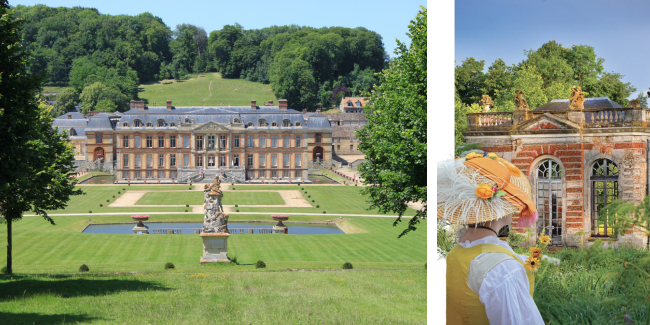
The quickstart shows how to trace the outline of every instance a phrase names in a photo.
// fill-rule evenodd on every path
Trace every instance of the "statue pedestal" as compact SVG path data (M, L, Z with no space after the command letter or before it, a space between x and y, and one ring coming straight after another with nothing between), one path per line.
M203 255L200 260L200 264L221 262L225 262L230 263L231 261L227 255L227 241L230 234L226 233L201 233L200 235L203 240Z
M133 229L133 234L149 234L148 227L144 225L140 226L141 225L136 225Z
M288 234L288 228L285 226L284 225L280 226L276 225L277 226L273 226L273 229L272 227L274 233L281 233Z

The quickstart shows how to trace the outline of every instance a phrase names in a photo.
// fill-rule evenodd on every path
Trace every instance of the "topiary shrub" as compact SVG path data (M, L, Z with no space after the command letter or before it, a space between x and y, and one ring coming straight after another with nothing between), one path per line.
M237 203L235 206L236 207L238 207Z
M89 213L92 213L91 209L90 211L89 209Z
M234 186L234 183L231 183L231 186Z
M311 198L310 194L309 196L308 194L308 198Z
M355 186L358 186L358 184L355 184Z
M232 190L236 190L237 189L233 187Z
M312 202L314 202L316 201L312 199Z
M258 260L255 265L256 268L266 268L266 264L261 260Z
M304 190L304 187L302 187L301 190Z
M111 196L114 198L115 198L115 195Z
M319 205L316 205L316 208L319 208Z
M101 207L103 207L103 204L98 205Z
M424 266L425 270L427 269L427 264L426 262Z
M323 211L323 214L326 214L326 211Z
M173 263L169 262L165 263L165 267L164 265L165 270L174 269L175 269L175 267Z
M108 199L107 199L106 203L107 201L107 203L111 201Z
M350 262L346 262L344 263L342 268L345 269L353 269L353 265Z
M186 210L185 208L185 212L188 212L187 208Z
M125 190L125 188L122 189Z
M189 207L189 204L186 204L186 207Z
M192 190L192 187L187 188L190 190Z
M79 268L79 272L89 272L89 268L86 264L82 264Z
M119 192L118 190L118 194L121 194L120 190Z
M240 212L239 208L238 210L237 208L236 212Z

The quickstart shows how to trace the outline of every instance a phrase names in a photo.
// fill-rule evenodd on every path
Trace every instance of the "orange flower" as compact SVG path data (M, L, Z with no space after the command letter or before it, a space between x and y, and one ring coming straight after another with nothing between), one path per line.
M537 247L530 247L531 257L536 258L542 258L541 249Z
M494 194L494 192L492 186L488 184L479 184L476 190L476 194L479 198L483 199L487 199L491 198Z
M540 236L539 241L544 244L547 245L550 243L550 237L546 235L542 235L544 236Z
M526 261L526 263L525 267L530 270L534 272L536 268L539 268L540 264L538 259L531 256L529 256Z

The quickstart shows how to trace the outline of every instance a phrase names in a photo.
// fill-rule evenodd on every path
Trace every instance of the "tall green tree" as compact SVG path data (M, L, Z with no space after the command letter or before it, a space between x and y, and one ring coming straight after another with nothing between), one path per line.
M54 118L55 117L65 114L65 113L75 111L75 107L79 102L79 93L73 88L66 88L59 92L56 97L55 110Z
M37 103L34 94L39 91L42 75L27 74L28 64L28 53L21 43L21 34L22 20L17 20L12 12L6 0L0 0L0 144L0 200L0 223L5 223L7 228L7 273L13 274L12 247L12 223L21 219L24 211L33 211L54 225L54 221L47 214L46 210L63 208L71 195L81 193L73 189L77 180L68 177L72 169L74 157L72 145L67 141L67 134L52 128L51 107Z
M483 71L485 62L484 60L478 61L473 57L469 57L461 63L461 65L455 67L455 87L463 103L468 104L476 103L479 101L483 94L485 75Z
M420 6L420 10L409 25L410 47L399 41L395 52L398 56L391 64L389 68L380 74L381 85L376 87L372 93L369 105L364 109L370 122L357 132L357 137L362 139L359 148L366 156L365 162L360 165L359 170L367 186L362 193L369 194L370 208L377 208L382 212L394 212L398 214L394 227L400 222L409 202L423 202L424 205L409 222L407 228L400 233L399 237L415 230L420 218L427 216L427 108L427 9Z
M313 111L318 99L317 94L319 90L308 63L300 59L291 59L284 57L282 58L277 58L273 65L274 72L271 77L271 87L277 99L278 98L287 99L288 106L299 110L306 109Z

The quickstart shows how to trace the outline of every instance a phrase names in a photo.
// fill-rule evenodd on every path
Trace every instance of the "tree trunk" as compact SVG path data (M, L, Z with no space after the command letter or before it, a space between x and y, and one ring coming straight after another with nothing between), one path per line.
M7 224L7 243L8 241L7 250L6 274L12 274L12 227L11 229L12 223L12 219L7 216L5 216Z

